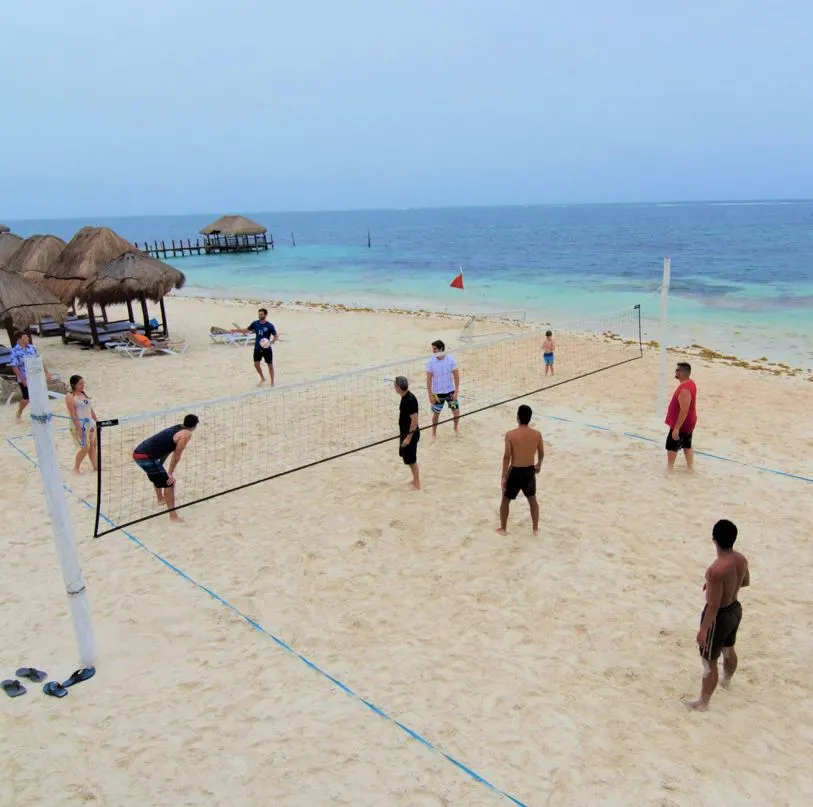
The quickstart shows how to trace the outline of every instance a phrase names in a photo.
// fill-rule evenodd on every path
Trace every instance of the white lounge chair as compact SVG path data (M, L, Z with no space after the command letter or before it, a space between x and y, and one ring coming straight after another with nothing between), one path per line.
M246 334L233 332L216 326L211 326L209 334L211 340L217 344L230 344L234 346L243 347L248 345L255 338L253 333Z
M141 358L146 354L162 354L178 356L185 354L189 346L185 341L179 340L152 340L149 346L143 345L136 341L131 333L126 333L124 341L107 345L109 347L130 358Z

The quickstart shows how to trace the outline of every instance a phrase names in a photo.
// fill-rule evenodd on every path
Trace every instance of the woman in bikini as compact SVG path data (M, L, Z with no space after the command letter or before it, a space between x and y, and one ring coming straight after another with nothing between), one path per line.
M81 474L81 464L85 456L89 458L94 472L97 468L96 459L96 424L97 418L91 402L85 391L85 381L80 375L72 375L69 381L71 390L65 397L66 407L73 422L72 433L79 447L75 459L73 472L77 475Z

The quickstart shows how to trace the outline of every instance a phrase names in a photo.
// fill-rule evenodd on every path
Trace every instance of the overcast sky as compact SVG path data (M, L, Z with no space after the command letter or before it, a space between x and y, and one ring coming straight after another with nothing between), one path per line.
M647 0L408 0L300 0L294 1L112 0L17 0L3 7L0 55L0 220L28 217L585 202L813 197L813 0L697 0L663 3Z

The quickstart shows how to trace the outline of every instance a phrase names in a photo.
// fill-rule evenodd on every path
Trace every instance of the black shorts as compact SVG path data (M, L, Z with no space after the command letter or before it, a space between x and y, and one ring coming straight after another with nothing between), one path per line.
M504 493L505 499L514 500L521 490L527 499L536 495L536 471L534 466L529 467L512 467L507 478Z
M134 455L134 460L139 467L147 474L148 478L155 488L161 489L171 487L172 485L169 480L169 476L164 466L163 459L143 458L136 458Z
M256 363L265 360L267 364L272 365L273 363L273 351L271 347L265 348L261 348L255 347L253 355L253 361Z
M709 634L709 646L699 648L701 657L711 661L716 661L724 648L734 647L736 641L737 631L742 618L742 606L737 600L729 605L719 609L714 623ZM706 612L706 607L704 607L701 617L701 624Z
M29 400L29 393L27 384L25 384L18 382L18 385L20 389L23 400Z
M679 432L678 440L674 440L672 437L672 431L670 430L667 435L666 442L666 451L676 452L682 449L691 449L693 432Z
M408 445L404 447L402 444L404 437L399 438L399 455L402 459L405 465L411 466L417 462L417 449L420 438L420 432L416 431L412 436Z

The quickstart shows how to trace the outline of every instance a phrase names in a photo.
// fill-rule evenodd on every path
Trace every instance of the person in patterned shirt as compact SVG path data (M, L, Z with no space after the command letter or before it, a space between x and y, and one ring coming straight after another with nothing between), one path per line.
M24 359L28 356L40 356L39 352L35 346L30 343L30 336L26 333L20 333L17 338L16 345L12 348L10 364L17 378L22 397L16 413L17 422L21 421L22 414L29 403L29 396ZM49 382L53 379L44 364L43 364Z

